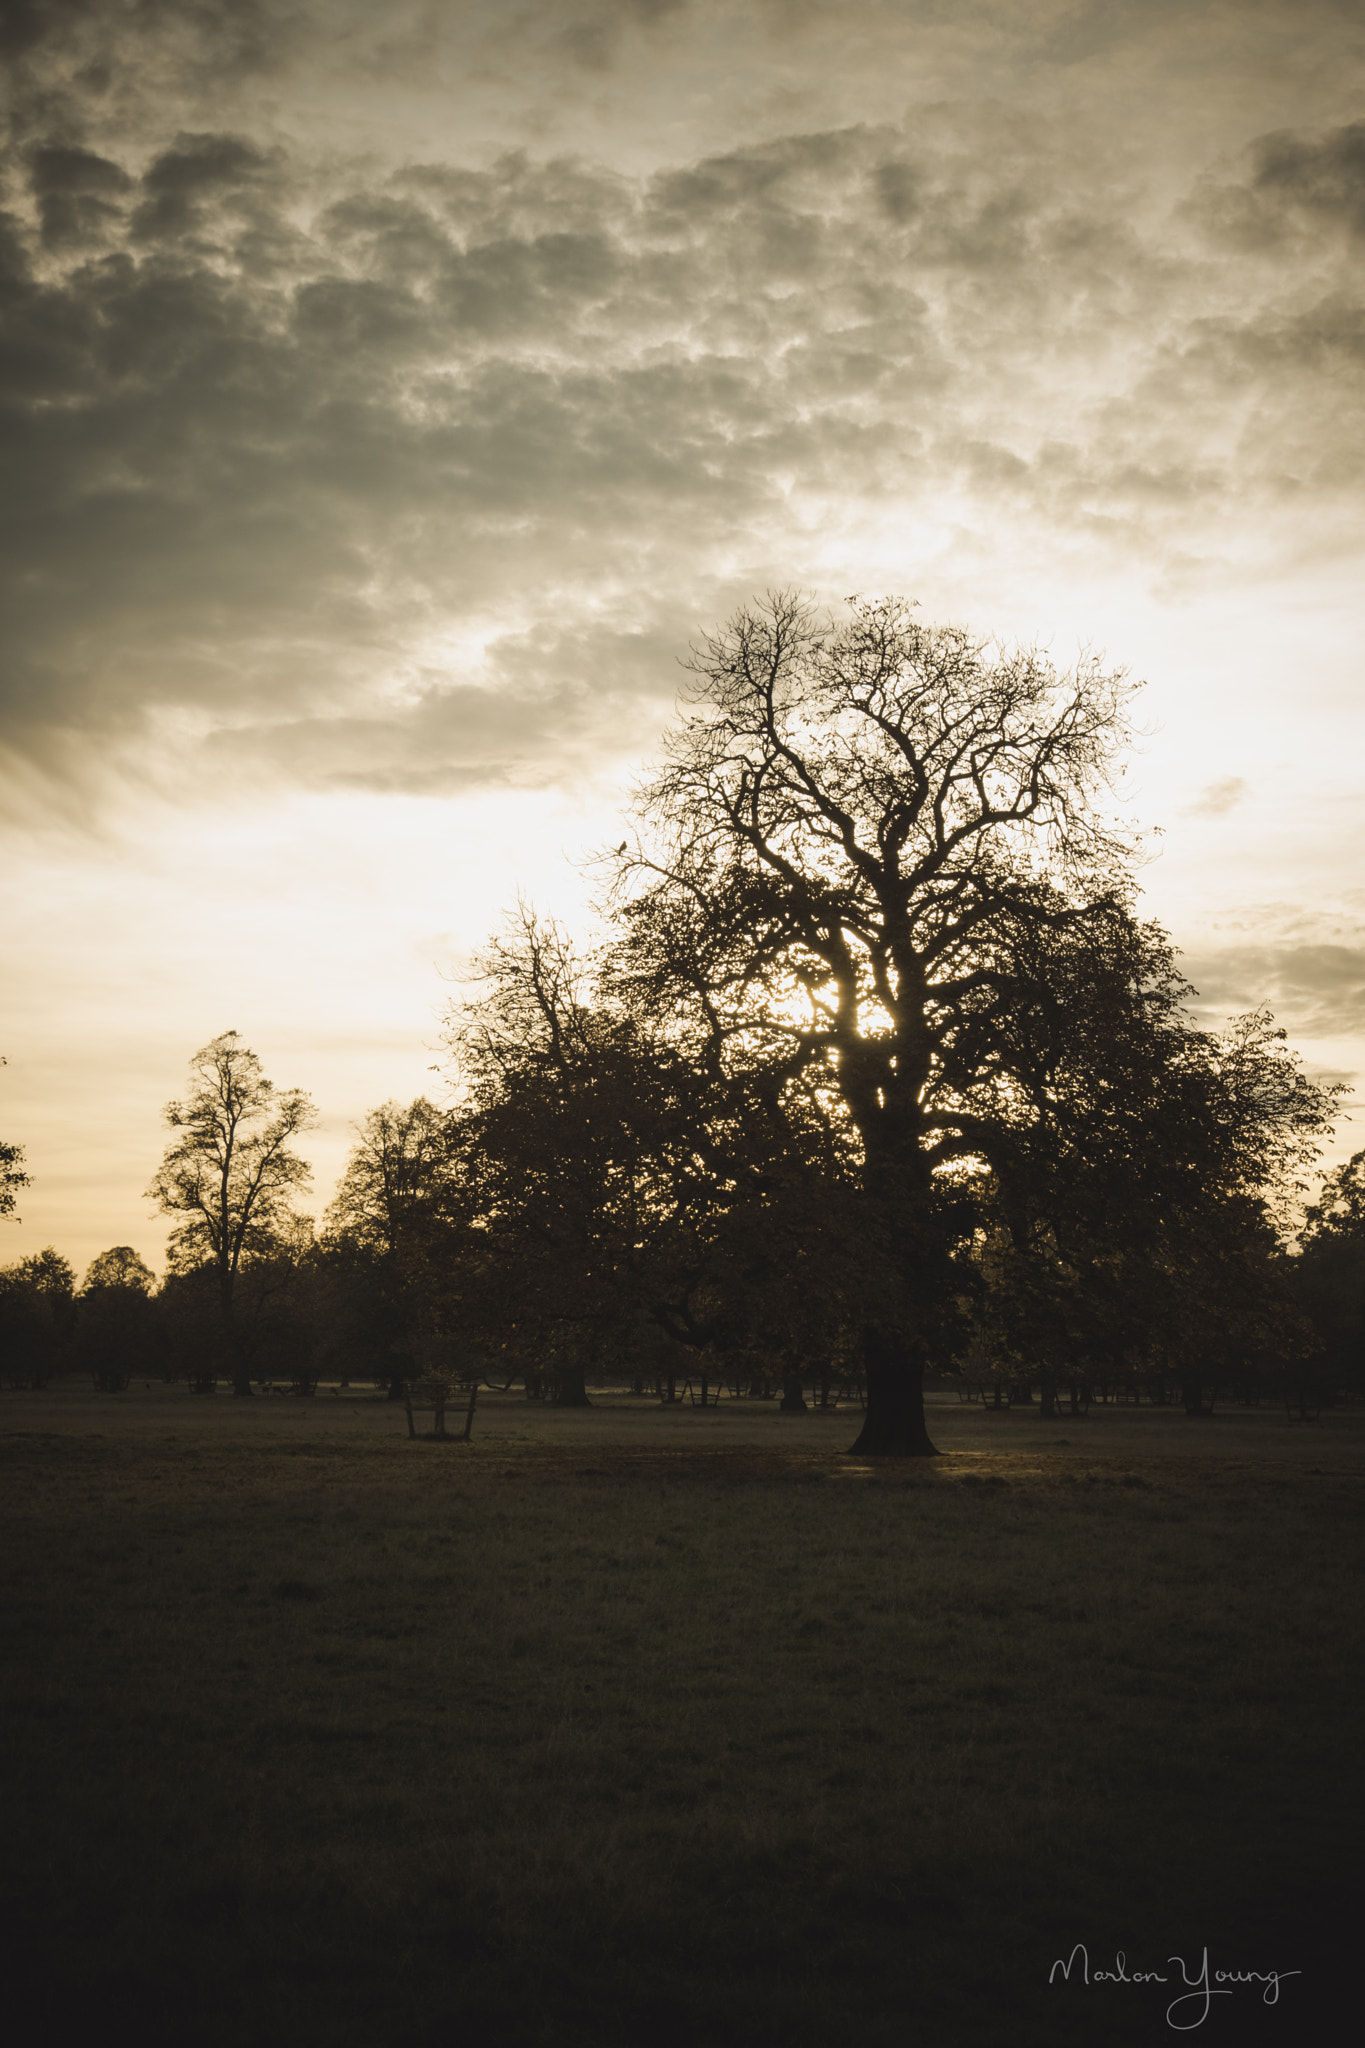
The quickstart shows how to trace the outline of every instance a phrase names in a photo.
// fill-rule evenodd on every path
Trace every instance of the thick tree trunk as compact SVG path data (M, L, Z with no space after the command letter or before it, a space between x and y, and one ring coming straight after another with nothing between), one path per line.
M227 1266L219 1265L220 1312L224 1348L234 1396L249 1397L253 1395L248 1366L244 1358L242 1345L234 1314L233 1288L234 1276Z
M585 1368L581 1362L563 1364L559 1369L557 1391L554 1404L563 1406L580 1407L592 1405L585 1384Z
M1057 1414L1057 1404L1056 1400L1057 1388L1055 1374L1048 1370L1044 1370L1041 1377L1039 1419L1053 1420Z
M923 1457L939 1455L927 1432L923 1400L923 1356L896 1333L872 1330L864 1332L863 1347L867 1386L867 1400L864 1426L849 1454L864 1456Z
M780 1412L806 1412L808 1405L805 1399L801 1374L788 1371L783 1375L783 1395L780 1405Z

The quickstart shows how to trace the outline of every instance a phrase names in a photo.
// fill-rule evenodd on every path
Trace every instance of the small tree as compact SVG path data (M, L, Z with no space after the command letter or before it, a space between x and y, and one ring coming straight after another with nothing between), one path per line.
M155 1287L155 1275L133 1248L128 1246L116 1246L96 1256L86 1274L80 1291L82 1300L101 1289L110 1288L127 1289L147 1294Z
M303 1090L277 1091L263 1073L258 1057L230 1030L196 1053L190 1063L191 1089L187 1099L166 1105L165 1122L176 1135L146 1193L163 1213L180 1218L169 1243L172 1269L181 1272L208 1265L216 1272L218 1318L235 1395L251 1393L249 1365L237 1326L234 1297L244 1258L266 1254L290 1224L292 1196L311 1181L311 1168L291 1148L291 1140L317 1121L311 1100Z
M358 1130L358 1142L350 1154L336 1196L325 1213L328 1231L347 1234L388 1257L401 1258L408 1244L425 1236L447 1164L446 1117L423 1097L406 1106L391 1100L367 1115Z
M76 1349L79 1362L90 1371L96 1388L105 1391L122 1391L134 1371L146 1366L152 1342L152 1304L153 1274L132 1247L117 1246L100 1254L91 1264L77 1299Z
M74 1274L68 1262L51 1246L0 1271L0 1377L16 1387L36 1388L45 1386L63 1360L70 1339L73 1317Z
M1296 1255L1287 1264L1292 1295L1311 1325L1315 1341L1312 1357L1299 1362L1298 1380L1319 1398L1345 1391L1358 1399L1365 1390L1365 1150L1328 1173L1316 1202L1308 1208Z
M448 1235L443 1199L448 1169L448 1119L424 1097L405 1106L393 1100L368 1113L361 1125L336 1195L326 1212L324 1245L336 1280L347 1275L353 1326L362 1299L369 1299L359 1319L371 1327L372 1369L389 1381L390 1398L400 1400L414 1369L414 1344L443 1332L442 1299L448 1288Z
M23 1169L24 1147L0 1141L0 1217L12 1215L15 1210L18 1191L31 1184L31 1178ZM7 1063L0 1056L0 1067Z

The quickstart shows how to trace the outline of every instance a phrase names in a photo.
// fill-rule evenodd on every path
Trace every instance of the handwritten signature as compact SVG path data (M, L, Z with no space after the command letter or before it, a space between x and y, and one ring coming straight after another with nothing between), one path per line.
M1067 1983L1079 1959L1080 1980L1086 1984L1166 1984L1177 1980L1187 1987L1168 2004L1165 2017L1172 2030L1187 2031L1199 2026L1207 2019L1214 1997L1231 1996L1236 1986L1255 1985L1262 1987L1262 2002L1269 2007L1278 2004L1281 1982L1303 1973L1298 1970L1210 1970L1207 1946L1203 1949L1201 1968L1192 1976L1182 1956L1168 1956L1167 1964L1179 1964L1180 1980L1155 1970L1128 1970L1124 1951L1117 1952L1115 1970L1091 1969L1087 1947L1077 1942L1068 1957L1053 1963L1047 1982L1054 1983L1059 1975Z

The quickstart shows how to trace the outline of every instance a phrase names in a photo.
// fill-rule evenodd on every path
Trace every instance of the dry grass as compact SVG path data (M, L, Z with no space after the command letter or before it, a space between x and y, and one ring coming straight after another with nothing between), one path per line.
M871 1472L839 1457L847 1422L801 1419L799 1432L607 1411L569 1419L493 1404L470 1447L406 1442L381 1404L208 1404L159 1388L145 1397L4 1396L5 1588L9 1658L6 1920L36 2001L26 2045L135 2019L146 2042L350 2044L679 2044L1103 2043L1171 2039L1156 1988L1046 1987L1049 1964L1075 1940L1141 1968L1209 1946L1213 1965L1306 1970L1268 2012L1245 1990L1215 2008L1200 2040L1301 2042L1332 1974L1358 1769L1360 1452L1354 1426L1293 1434L1241 1418L1197 1455L1151 1432L945 1416L959 1449L936 1465Z

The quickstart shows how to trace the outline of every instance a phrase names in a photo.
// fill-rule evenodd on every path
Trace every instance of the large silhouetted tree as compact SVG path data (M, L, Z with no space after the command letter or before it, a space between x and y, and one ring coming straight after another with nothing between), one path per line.
M485 994L458 1012L451 1041L469 1096L451 1126L461 1188L495 1276L515 1273L518 1314L586 1332L642 1315L683 1342L759 1351L791 1379L803 1361L860 1352L869 1395L860 1453L932 1455L921 1396L925 1366L953 1364L993 1315L1028 1363L1139 1342L1175 1355L1193 1401L1224 1309L1264 1275L1285 1199L1331 1119L1334 1095L1307 1082L1260 1011L1220 1038L1195 1030L1169 938L1133 915L1135 841L1107 815L1118 753L1128 737L1128 685L1089 662L1065 677L1033 653L990 655L961 632L925 629L903 603L852 603L846 621L822 623L797 599L781 595L738 615L694 656L690 714L668 735L666 765L639 794L637 839L614 854L608 936L589 962L526 913L485 957Z
M235 1291L244 1258L267 1254L276 1235L290 1223L292 1197L311 1180L311 1168L291 1148L292 1140L316 1120L311 1101L302 1090L277 1091L263 1073L257 1056L240 1042L237 1032L224 1033L194 1055L190 1063L191 1089L185 1100L168 1103L163 1116L175 1135L147 1192L163 1212L180 1219L170 1237L171 1267L183 1271L208 1265L214 1269L220 1327L235 1394L251 1394L250 1373L235 1315Z
M1129 736L1130 685L1089 659L1065 676L1035 652L992 653L957 629L931 630L903 602L852 602L842 622L820 620L797 598L781 594L742 612L693 654L689 713L668 735L666 764L638 797L639 839L616 856L614 985L637 1015L689 1041L693 1061L719 1075L763 1071L820 1099L857 1146L861 1207L859 1284L868 1403L860 1453L933 1454L922 1411L923 1370L960 1347L991 1208L1018 1244L1059 1232L1097 1196L1129 1230L1164 1204L1168 1242L1174 1192L1206 1177L1217 1196L1265 1202L1330 1119L1331 1101L1265 1053L1266 1023L1218 1051L1178 1013L1181 985L1165 935L1133 918L1135 839L1112 821L1112 783ZM1160 1171L1137 1170L1146 1145L1160 1153Z
M1028 935L1106 925L1126 911L1131 846L1101 809L1116 756L1128 738L1128 684L1089 661L1065 677L1034 652L992 655L961 631L929 629L901 602L853 603L843 623L821 622L798 598L780 595L738 615L694 655L690 713L668 736L668 763L640 795L641 842L619 858L624 977L633 974L637 1001L656 1015L687 1012L721 1068L786 1058L790 1072L813 1070L857 1136L867 1239L887 1273L860 1334L869 1395L861 1452L931 1455L922 1402L923 1368L945 1343L966 1279L961 1257L976 1225L962 1185L1006 1136L1038 1114L1021 1079L1001 1076L1007 1024L1028 995Z

